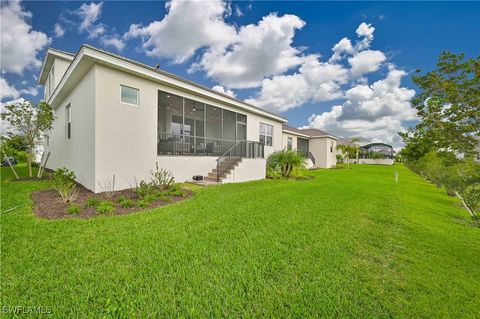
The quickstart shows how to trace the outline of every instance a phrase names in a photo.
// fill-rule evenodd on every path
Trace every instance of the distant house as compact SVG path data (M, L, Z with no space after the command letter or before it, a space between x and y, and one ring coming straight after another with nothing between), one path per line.
M353 143L360 147L356 158L351 158L349 163L368 164L375 164L392 165L394 162L394 152L392 146L384 143L372 143L368 140L360 137ZM344 145L352 143L353 138L343 138L338 141L338 145ZM342 156L344 155L341 150L337 150L337 154Z
M282 127L283 139L283 149L295 150L306 157L307 161L307 167L312 168L330 168L336 166L336 148L338 137L323 131L316 129L301 129L295 128L284 123Z

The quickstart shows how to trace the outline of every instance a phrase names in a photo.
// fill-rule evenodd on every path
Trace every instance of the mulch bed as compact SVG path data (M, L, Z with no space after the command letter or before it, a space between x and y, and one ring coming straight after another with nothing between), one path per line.
M115 192L111 198L107 198L105 194L96 194L81 185L77 185L76 190L76 196L72 203L80 206L80 213L73 215L67 212L68 205L63 203L57 191L50 189L33 192L31 196L34 202L33 212L39 217L49 219L80 218L86 219L101 215L97 212L95 208L85 207L87 200L91 198L98 198L99 200L112 202L115 208L114 212L109 215L120 215L132 213L166 205L181 201L193 195L193 192L187 189L182 189L185 196L168 196L170 201L166 201L158 200L151 202L147 208L141 208L136 206L136 202L140 199L132 189L128 189ZM133 206L129 208L124 208L120 205L118 199L123 196L133 201Z

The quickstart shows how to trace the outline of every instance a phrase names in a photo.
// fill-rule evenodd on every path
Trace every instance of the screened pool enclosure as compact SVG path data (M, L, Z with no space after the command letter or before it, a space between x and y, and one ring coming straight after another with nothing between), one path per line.
M390 145L382 143L372 143L360 147L359 150L359 158L364 159L392 159L394 158L393 149Z

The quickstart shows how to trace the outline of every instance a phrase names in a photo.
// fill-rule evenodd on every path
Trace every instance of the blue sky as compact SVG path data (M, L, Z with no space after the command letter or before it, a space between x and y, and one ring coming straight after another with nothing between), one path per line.
M2 2L2 103L21 97L38 102L43 95L34 78L39 72L39 64L48 46L75 53L82 43L87 43L151 65L160 64L163 69L207 86L222 89L236 96L288 118L291 125L316 127L341 136L361 135L372 140L379 140L397 145L401 144L396 132L415 123L415 116L409 109L409 101L417 88L411 83L410 74L414 69L431 70L441 50L465 53L468 58L480 56L480 2L324 2L254 1L228 2L217 0L185 3L177 0L171 2L43 2ZM338 56L332 57L336 43Z

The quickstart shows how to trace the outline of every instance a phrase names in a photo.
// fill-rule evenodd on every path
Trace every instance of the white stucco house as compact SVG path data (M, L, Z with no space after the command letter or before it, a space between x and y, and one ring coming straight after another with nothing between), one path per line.
M66 167L74 171L78 182L94 192L101 192L100 183L115 176L117 190L133 187L136 181L149 179L149 173L158 161L158 166L170 170L177 181L190 181L195 174L218 182L238 182L265 178L266 159L272 152L288 147L289 136L292 136L292 148L300 149L298 140L303 138L310 142L305 150L314 155L316 167L329 167L335 164L335 155L322 157L320 149L324 150L335 149L335 137L311 132L291 132L282 126L288 121L282 117L172 74L88 45L83 45L76 54L51 49L47 50L39 78L39 84L45 87L44 100L53 107L55 118L52 130L49 135L47 149L50 155L47 167L51 169Z
M338 137L317 129L301 129L295 128L286 124L282 124L283 140L283 148L291 150L296 150L307 158L307 168L330 168L336 166L336 148Z

